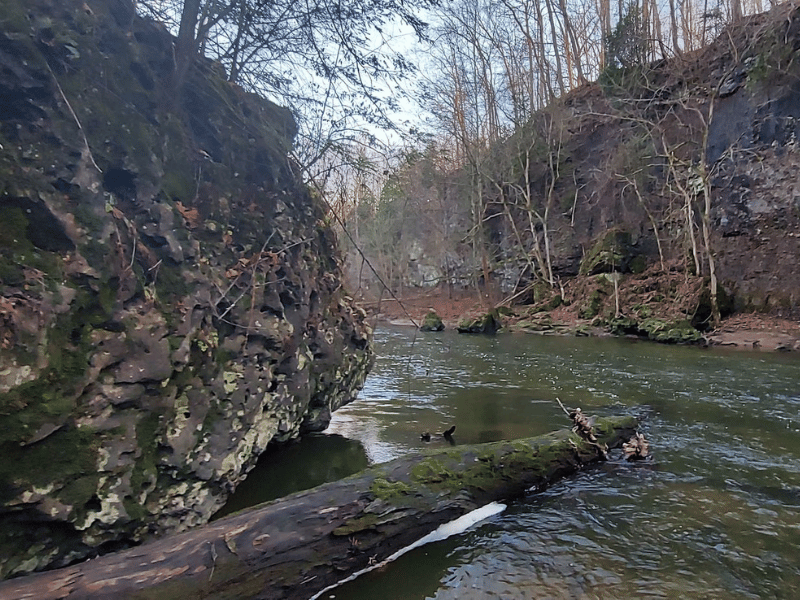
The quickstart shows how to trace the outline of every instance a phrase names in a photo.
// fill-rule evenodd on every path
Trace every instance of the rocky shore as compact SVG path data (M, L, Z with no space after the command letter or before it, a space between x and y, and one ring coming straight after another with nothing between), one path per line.
M478 298L474 291L465 292L449 295L446 290L435 290L422 293L406 295L401 301L383 298L380 302L367 300L363 303L374 326L388 324L400 326L420 326L428 312L433 310L441 319L446 329L456 329L463 321L474 319L489 312L494 306L491 297ZM736 313L723 319L717 328L698 333L697 343L723 349L754 351L800 352L800 322L774 315L755 313ZM500 316L505 331L548 335L610 336L615 334L608 324L594 319L581 318L575 307L562 305L550 310L539 310L538 306L515 305ZM619 331L616 335L630 335Z

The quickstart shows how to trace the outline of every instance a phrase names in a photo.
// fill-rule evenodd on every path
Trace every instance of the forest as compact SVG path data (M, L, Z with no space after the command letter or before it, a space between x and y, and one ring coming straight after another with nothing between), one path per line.
M608 333L675 344L710 345L735 317L774 317L771 339L745 337L743 349L799 350L800 156L800 7L797 3L597 2L339 0L8 0L0 11L0 222L0 513L0 572L2 591L43 585L56 595L92 571L110 596L149 569L154 585L189 568L210 594L250 568L239 533L257 558L281 561L270 545L293 539L291 551L306 551L276 503L263 512L276 536L246 526L255 511L209 523L254 469L298 438L332 440L333 414L363 395L346 427L364 427L386 414L389 445L340 436L355 453L391 448L393 471L343 482L343 508L335 525L323 488L311 493L319 542L347 560L326 559L312 575L300 559L286 579L260 574L289 595L322 588L346 571L374 566L419 532L402 524L422 512L430 529L487 501L528 493L507 483L509 462L543 453L553 467L522 486L541 486L607 456L578 405L612 418L621 407L654 423L671 412L680 443L725 460L757 451L726 429L739 425L744 404L765 424L764 448L780 447L793 430L796 352L757 362L691 347L650 344L647 356L638 340L426 335L424 352L416 328L374 328L389 301L413 323L436 301L455 313L476 302L481 312L458 331L489 333L501 328L582 336ZM729 493L795 499L775 482L752 477L752 494L726 473L699 494ZM699 444L686 415L726 431ZM561 407L578 430L546 437ZM304 519L308 511L291 495L282 501ZM106 566L117 561L125 577L106 579ZM379 545L379 532L398 532L391 548ZM453 483L453 504L442 505L444 482ZM395 514L382 503L399 499L410 504ZM158 570L164 557L177 561L173 572ZM618 455L610 471L631 474ZM431 483L428 508L415 503ZM368 380L372 368L394 374ZM488 477L501 487L486 497ZM468 479L475 497L459 495ZM427 447L440 457L421 462Z

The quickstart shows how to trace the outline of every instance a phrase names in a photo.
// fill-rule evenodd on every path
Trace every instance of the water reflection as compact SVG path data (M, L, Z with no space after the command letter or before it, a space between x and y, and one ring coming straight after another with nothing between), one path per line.
M261 457L245 481L241 483L223 508L214 515L216 519L255 505L282 497L294 492L311 488L326 482L339 480L367 467L369 463L363 445L359 441L334 434L329 435L308 435L301 440L284 446L268 449Z

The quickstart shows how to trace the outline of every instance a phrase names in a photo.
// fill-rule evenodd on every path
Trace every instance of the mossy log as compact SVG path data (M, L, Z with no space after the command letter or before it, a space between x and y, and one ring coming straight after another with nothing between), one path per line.
M0 598L42 600L60 598L122 599L207 598L218 600L238 598L260 599L305 598L353 573L387 557L449 521L489 502L520 496L531 488L540 489L602 457L600 447L567 430L543 436L513 441L453 447L406 456L346 478L223 518L200 528L69 567L0 583ZM598 420L594 427L599 442L617 448L634 434L637 424L633 417Z

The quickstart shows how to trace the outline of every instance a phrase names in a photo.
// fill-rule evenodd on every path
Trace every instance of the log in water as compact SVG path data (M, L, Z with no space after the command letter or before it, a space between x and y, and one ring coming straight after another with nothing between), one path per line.
M566 430L535 438L449 448L410 455L379 465L355 475L230 516L194 530L66 568L0 583L0 598L43 600L61 598L116 598L158 599L183 597L223 599L243 598L272 600L306 598L353 573L382 560L433 531L436 527L490 502L519 496L531 488L544 489L552 482L602 458L600 446ZM599 442L615 448L630 438L638 424L633 417L599 420L594 426Z

